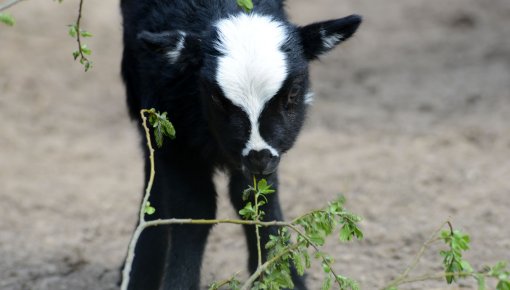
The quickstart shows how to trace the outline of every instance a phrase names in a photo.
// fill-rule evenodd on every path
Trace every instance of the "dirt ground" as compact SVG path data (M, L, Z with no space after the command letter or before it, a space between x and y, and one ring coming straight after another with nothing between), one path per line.
M510 0L395 0L379 1L357 0L289 1L288 8L293 20L299 24L356 13L363 14L365 21L356 37L312 66L312 79L316 97L307 125L294 149L285 157L281 167L281 197L286 216L290 218L323 205L340 193L347 197L349 209L363 216L364 241L339 245L333 238L324 249L335 257L337 272L358 280L363 289L379 289L406 266L433 230L449 217L458 228L471 233L473 249L466 256L477 269L501 259L510 259ZM141 151L133 123L128 120L119 73L121 28L117 1L86 0L83 25L95 35L88 42L93 51L94 69L85 75L71 57L75 44L67 34L67 26L75 18L77 1L26 1L10 10L18 22L13 28L0 25L0 290L115 289L118 273L135 221L143 184ZM210 237L202 273L203 284L225 278L234 272L245 269L245 245L240 227L231 225L216 226ZM440 271L440 257L436 254L439 245L425 255L415 274ZM236 216L226 200L225 177L220 175L218 179L220 209L217 215L222 218ZM441 281L409 285L405 289L447 289ZM309 289L319 289L321 274L315 267L308 275ZM474 289L474 283L462 282L461 289Z

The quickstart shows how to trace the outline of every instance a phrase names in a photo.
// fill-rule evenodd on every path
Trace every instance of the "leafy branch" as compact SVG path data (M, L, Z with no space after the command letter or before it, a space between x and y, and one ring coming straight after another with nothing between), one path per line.
M138 240L144 229L154 226L177 224L226 224L255 225L257 229L262 226L276 226L281 227L278 236L270 236L270 240L265 246L269 251L268 260L262 264L260 236L257 238L259 263L257 269L242 286L236 275L226 280L211 284L210 289L218 289L224 286L234 289L279 289L283 287L293 287L290 277L290 261L292 261L300 275L304 274L304 269L310 267L310 256L307 250L310 246L316 251L315 258L322 260L324 272L328 274L323 289L330 289L332 279L336 280L341 289L358 289L357 283L352 280L336 274L332 270L331 265L333 261L330 257L319 251L318 247L324 244L325 237L331 234L334 228L338 226L340 230L339 239L347 241L354 237L360 239L363 235L356 224L361 218L346 211L343 207L345 199L341 198L331 203L324 209L311 212L289 222L281 221L260 221L265 213L260 208L267 203L266 195L273 193L274 191L266 180L254 180L253 186L244 191L243 196L246 200L253 192L255 204L248 202L240 213L246 220L239 220L161 219L147 221L144 216L152 214L157 210L148 202L153 184L155 175L154 156L154 148L152 144L151 133L147 123L149 122L154 130L154 137L158 147L163 146L163 137L175 138L175 130L168 119L166 113L160 113L153 109L143 109L140 113L149 151L150 169L149 178L139 213L139 223L132 237L123 271L121 289L127 289L129 282L129 276L134 258L134 251ZM296 234L292 242L288 229L292 230Z
M81 23L84 0L80 0L79 3L78 13L75 23L68 25L68 34L77 41L77 49L72 52L74 60L78 60L83 65L86 72L93 67L93 62L88 58L92 53L92 51L87 44L83 43L83 38L92 37L92 34L81 27ZM1 12L23 1L24 0L6 0L0 4L0 22L12 27L15 23L15 18L10 14ZM237 4L248 14L253 8L252 0L237 0ZM64 0L55 0L60 3Z
M84 0L80 0L79 4L78 15L76 20L74 24L69 25L69 29L68 32L70 36L76 39L78 47L79 48L72 53L74 60L79 59L79 63L83 65L86 72L92 67L92 62L86 57L91 55L92 51L88 48L87 44L82 43L82 38L92 37L91 33L82 29L81 26L82 13Z
M410 265L396 278L382 289L389 290L397 290L400 285L430 280L445 279L448 284L456 283L461 278L466 278L471 277L475 279L478 286L478 290L486 290L486 279L495 279L497 282L496 290L510 290L510 272L507 268L507 263L503 261L498 262L494 267L486 267L481 271L474 271L470 263L463 258L463 253L469 249L470 240L470 236L458 230L454 230L450 221L445 221L422 246ZM433 242L442 241L448 246L446 250L441 250L439 253L443 258L442 264L445 272L428 274L410 278L409 274L414 269L425 252ZM449 226L446 230L442 230L445 226Z
M268 251L268 261L263 264L260 263L260 238L257 239L258 245L259 262L256 270L240 289L247 290L253 285L253 289L269 289L294 288L291 276L291 262L298 274L303 275L305 270L311 266L309 248L315 251L315 258L321 260L323 270L326 275L323 285L323 289L330 289L333 279L341 289L359 289L357 283L352 280L335 273L331 266L333 259L320 251L319 247L323 245L326 237L332 234L335 229L339 229L339 240L348 241L354 238L361 239L363 236L357 224L362 218L346 211L343 207L345 199L341 197L323 209L310 212L289 222L275 222L280 227L278 236L271 235L265 247ZM254 185L243 192L243 197L245 201L253 192L255 201L253 205L249 202L239 211L240 215L246 219L251 219L254 223L258 223L264 212L259 208L267 203L267 195L274 192L264 179L257 182L254 179Z
M91 68L93 63L88 58L92 53L91 49L83 42L83 38L93 37L91 33L81 28L82 13L83 9L84 0L80 0L79 4L78 13L76 20L73 24L68 25L68 33L72 38L76 39L77 44L78 48L72 53L74 60L78 60L83 65L86 72ZM10 14L6 13L0 13L0 22L12 27L15 23L15 19ZM14 5L19 3L24 0L9 0L0 4L0 12L11 7ZM60 3L64 0L55 0Z

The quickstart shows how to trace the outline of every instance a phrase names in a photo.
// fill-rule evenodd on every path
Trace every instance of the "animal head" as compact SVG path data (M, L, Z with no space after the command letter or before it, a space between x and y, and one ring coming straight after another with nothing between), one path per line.
M296 139L305 118L306 109L313 96L309 87L308 72L308 63L322 55L353 35L361 22L361 16L353 15L344 18L316 23L301 27L265 15L240 13L240 14L219 20L206 32L199 34L178 30L158 33L144 32L140 33L139 38L147 48L162 52L169 63L183 68L194 67L198 72L203 109L211 130L223 152L233 164L253 174L268 175L275 171L279 162L281 155L290 149Z

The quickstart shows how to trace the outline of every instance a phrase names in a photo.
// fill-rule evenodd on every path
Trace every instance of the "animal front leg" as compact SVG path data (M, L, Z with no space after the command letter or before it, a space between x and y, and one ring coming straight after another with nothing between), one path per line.
M159 290L162 279L165 262L165 257L167 250L169 241L168 228L163 226L159 227L146 228L139 237L135 250L135 254L132 266L128 288L130 290ZM145 215L146 220L151 220L165 218L167 217L164 205L166 203L161 181L161 176L157 175L154 184L152 192L149 200L152 206L158 209L153 215ZM150 166L148 158L146 158L145 170L146 176L145 181L149 180ZM122 268L121 270L121 278L122 276Z
M201 164L193 164L190 158L185 158L183 163L179 158L168 160L163 160L158 168L158 173L161 178L158 183L165 198L164 210L166 214L165 218L215 219L216 210L216 194L214 185L212 181L212 170ZM165 258L164 276L160 290L198 290L200 286L200 269L207 239L211 225L172 225L169 232L169 243Z

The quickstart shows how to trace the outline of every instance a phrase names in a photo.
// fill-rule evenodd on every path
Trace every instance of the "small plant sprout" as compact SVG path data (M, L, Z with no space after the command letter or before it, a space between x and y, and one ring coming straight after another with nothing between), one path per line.
M145 205L144 212L149 215L150 215L154 214L156 210L155 210L154 206L153 208L148 200Z
M171 139L175 139L175 133L176 135L175 129L170 121L168 120L166 112L162 113L156 112L155 108L146 111L149 116L149 123L152 125L154 132L153 132L157 147L160 148L163 146L164 135L165 136Z
M450 226L450 229L441 232L441 239L448 245L449 249L440 251L440 254L443 258L443 264L445 272L445 278L448 284L455 282L461 277L466 277L468 273L472 273L473 269L469 263L462 258L462 252L469 250L470 237L459 230L453 230Z

